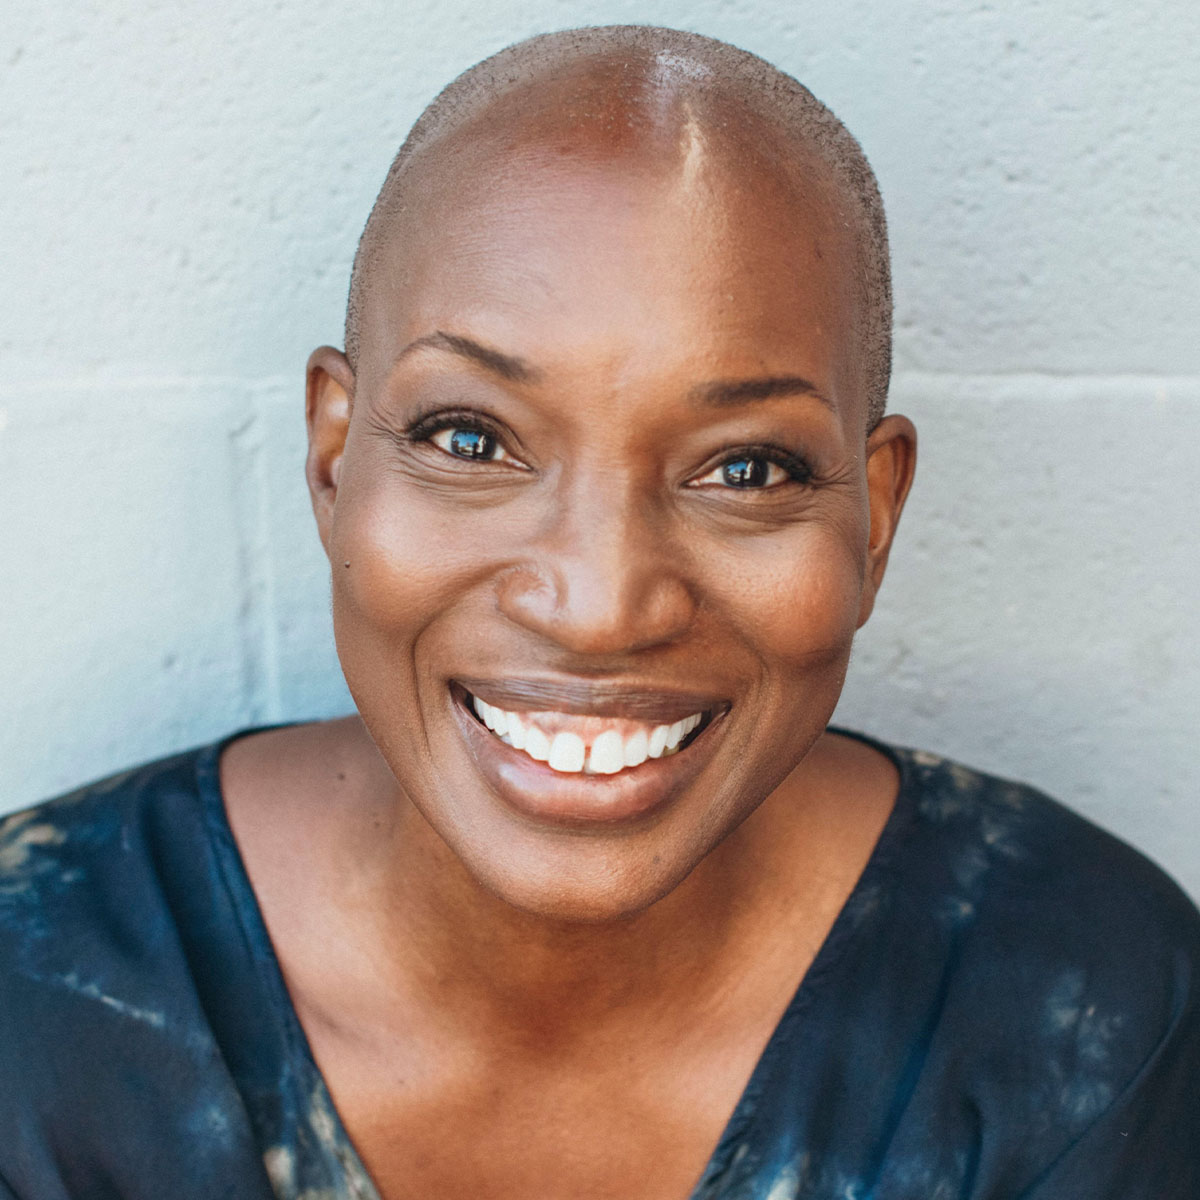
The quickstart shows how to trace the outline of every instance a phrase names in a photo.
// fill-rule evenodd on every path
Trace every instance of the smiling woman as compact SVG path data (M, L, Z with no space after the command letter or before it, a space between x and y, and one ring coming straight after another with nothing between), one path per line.
M242 733L9 818L0 832L0 1128L0 1195L20 1197L399 1197L969 1200L1183 1200L1200 1190L1200 1117L1192 1093L1200 1059L1200 919L1181 891L1137 853L1034 790L830 727L855 633L870 616L914 471L916 434L906 417L886 413L891 301L882 215L871 171L845 128L797 83L751 55L688 33L619 26L534 38L472 69L433 103L399 154L368 223L352 281L345 351L323 346L308 361L308 479L320 538L330 559L337 651L358 712L340 721Z
M334 608L340 658L365 727L431 828L480 883L515 905L561 919L632 916L669 893L801 762L824 730L837 699L854 631L867 617L912 471L914 434L905 418L874 415L854 306L857 248L834 216L860 201L835 199L832 170L793 150L794 131L716 88L697 91L658 66L631 99L599 92L624 51L562 56L557 64L491 101L486 121L461 111L403 155L375 210L403 215L368 224L347 340L357 361L325 348L310 360L310 478L322 540L335 563ZM648 758L618 771L584 771L595 742L636 750L644 737ZM506 746L477 719L472 702L529 715L514 726L526 744ZM701 718L682 754L663 754L675 724ZM560 118L578 93L596 93L593 118ZM869 822L853 822L866 847L875 839ZM742 199L749 174L756 180L751 211ZM641 111L653 101L665 109L651 123ZM592 836L562 838L563 824Z

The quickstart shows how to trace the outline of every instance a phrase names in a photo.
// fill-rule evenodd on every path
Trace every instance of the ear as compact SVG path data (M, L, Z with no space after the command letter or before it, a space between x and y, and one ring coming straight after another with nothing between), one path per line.
M328 554L333 514L353 403L355 376L346 357L341 351L329 346L321 346L312 353L307 363L306 415L309 448L306 463L306 476L321 541Z
M867 438L867 480L870 521L865 575L858 625L864 624L872 612L876 595L882 583L890 551L903 507L912 483L916 465L917 437L915 428L908 418L898 415L884 416Z

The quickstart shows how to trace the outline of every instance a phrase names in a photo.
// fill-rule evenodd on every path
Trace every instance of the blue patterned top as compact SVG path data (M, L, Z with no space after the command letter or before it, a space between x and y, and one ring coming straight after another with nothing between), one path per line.
M1200 1195L1200 914L1174 884L1140 854L1042 794L922 753L880 746L901 769L900 796L868 865L765 1049L690 1200L1196 1200ZM225 815L216 769L223 742L144 766L0 822L0 1200L377 1200L378 1194L342 1127L298 1021Z

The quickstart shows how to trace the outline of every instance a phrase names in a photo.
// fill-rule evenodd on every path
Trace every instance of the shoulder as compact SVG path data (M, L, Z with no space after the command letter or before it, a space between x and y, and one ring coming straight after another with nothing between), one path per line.
M168 1177L176 1195L227 1195L232 1177L247 1183L237 1195L259 1194L244 1172L259 1170L240 1101L215 1032L214 1013L226 1016L224 1028L247 1029L263 1006L250 971L234 974L254 950L244 950L235 909L223 870L221 803L215 775L222 743L158 760L0 820L0 1126L0 1173L20 1195L42 1195L51 1181L61 1181L61 1195L91 1195L99 1178L110 1182L113 1195L161 1195Z
M1159 1107L1163 1123L1170 1123L1171 1096L1180 1101L1200 1067L1200 912L1170 877L1136 849L1037 789L918 752L901 752L915 832L909 843L922 859L917 870L955 966L947 986L945 1015L960 1045L972 1047L973 1085L983 1108L985 1096L1010 1113L1025 1110L1029 1138L1039 1130L1080 1131L1116 1105Z
M198 842L206 836L206 819L200 794L204 764L216 761L216 746L169 757L107 778L0 820L0 1001L11 1017L20 1010L47 1011L56 1007L51 998L75 993L88 998L106 994L106 981L128 969L128 962L165 937L174 861L195 860Z
M1160 956L1200 962L1200 914L1187 894L1158 866L1131 845L1038 789L919 751L900 750L899 754L914 821L922 834L915 841L936 859L938 879L948 899L962 902L948 914L986 930L1023 932L1017 943L1033 955L1043 948L1055 961L1083 954L1102 962Z
M161 818L198 808L201 771L206 757L215 761L215 747L207 747L164 758L83 786L71 792L0 819L0 920L23 897L35 894L43 904L75 884L83 883L135 856Z

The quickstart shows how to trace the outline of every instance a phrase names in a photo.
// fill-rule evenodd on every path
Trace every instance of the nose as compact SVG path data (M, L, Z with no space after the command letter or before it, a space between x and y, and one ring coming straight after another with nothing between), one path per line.
M619 496L611 489L578 486L561 499L551 520L546 523L524 557L504 573L498 584L499 609L512 621L574 654L593 656L626 654L679 640L692 625L698 604L687 578L684 557L674 549L652 507L627 490Z

